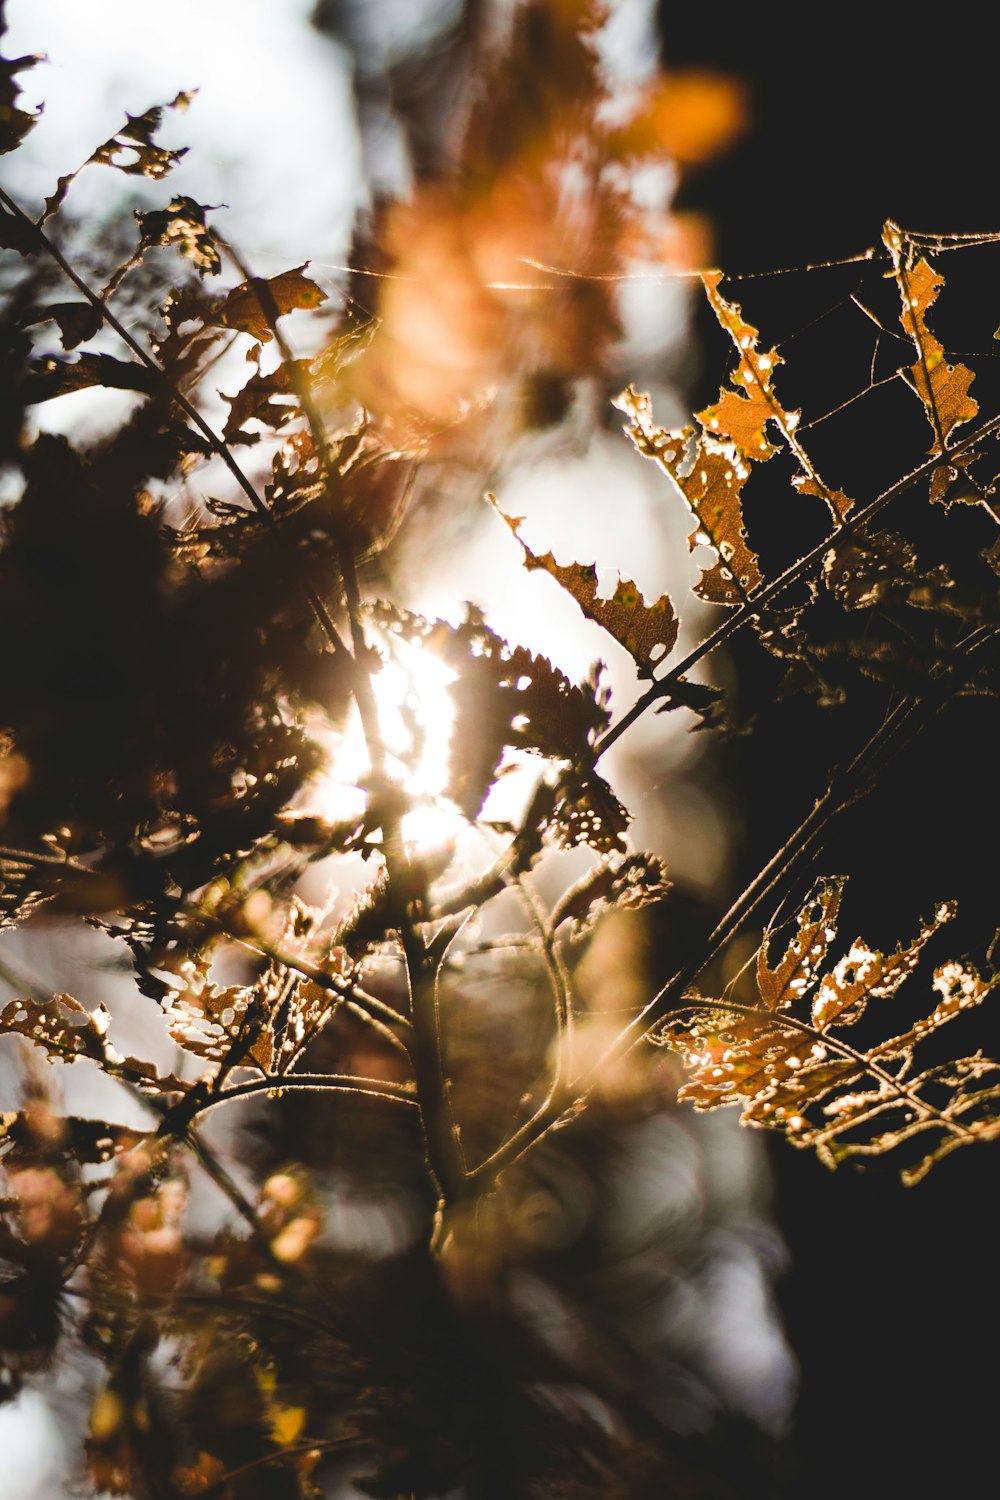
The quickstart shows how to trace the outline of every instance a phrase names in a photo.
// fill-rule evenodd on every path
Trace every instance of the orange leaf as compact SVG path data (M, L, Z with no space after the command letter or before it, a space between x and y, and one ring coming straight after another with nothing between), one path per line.
M607 631L631 654L640 673L652 677L657 664L667 656L676 642L679 623L669 597L665 595L648 605L634 581L619 577L612 597L598 598L596 566L592 564L558 565L550 551L541 556L534 553L519 534L520 518L513 518L498 510L522 548L527 570L545 569L574 598L584 615Z
M978 403L968 393L975 374L963 364L949 362L943 346L926 324L925 315L937 298L945 279L923 257L914 264L909 263L907 239L893 221L886 221L883 230L883 240L890 254L902 302L901 324L916 348L918 359L909 369L910 382L922 401L935 434L930 454L942 452L955 428L974 419L978 411Z

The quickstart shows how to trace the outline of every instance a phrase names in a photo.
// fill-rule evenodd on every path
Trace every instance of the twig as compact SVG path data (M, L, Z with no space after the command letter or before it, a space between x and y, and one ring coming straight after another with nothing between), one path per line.
M75 270L48 236L1 187L0 199L21 222L29 227L42 246L67 277L131 351L158 380L164 391L196 426L209 443L214 453L222 460L256 512L282 540L282 546L289 561L283 533L276 519L233 456L230 446L218 435L197 409L173 383L165 369L149 354L120 321L104 301ZM301 586L333 652L350 656L320 596L307 581Z
M809 573L825 556L834 540L858 530L900 495L930 475L936 469L1000 431L1000 415L987 421L974 432L944 451L933 456L883 491L867 505L851 513L841 525L770 583L762 586L750 596L746 605L741 605L668 673L653 684L621 719L607 731L595 747L595 760L600 758L651 705L670 697L672 688L700 661L728 640L778 596Z
M836 816L871 790L874 778L933 718L947 700L943 691L931 699L899 705L873 734L845 770L833 777L825 793L721 919L696 957L674 974L633 1018L585 1074L558 1087L530 1118L485 1160L469 1172L470 1186L481 1192L584 1101L601 1073L657 1028L667 1014L681 1002L686 991L778 883L787 880L808 850L813 847ZM996 635L996 628L982 627L966 644L970 654Z

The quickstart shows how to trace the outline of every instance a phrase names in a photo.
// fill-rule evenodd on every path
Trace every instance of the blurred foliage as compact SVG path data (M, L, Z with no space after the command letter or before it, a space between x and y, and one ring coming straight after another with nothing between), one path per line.
M187 196L136 214L138 237L96 280L76 270L70 172L33 215L0 190L5 349L13 379L4 417L0 629L8 645L0 709L0 914L5 925L97 928L115 943L177 1056L172 1072L113 1045L111 1011L3 974L17 992L0 1013L0 1030L23 1045L23 1098L3 1119L1 1338L6 1399L78 1346L101 1368L83 1448L92 1489L137 1496L309 1497L348 1481L371 1496L733 1496L774 1480L768 1440L731 1403L682 1312L728 1209L686 1108L730 1105L832 1163L893 1153L912 1180L956 1147L999 1134L997 1066L981 1052L915 1061L996 986L988 958L937 962L933 1008L905 1024L881 1015L957 911L949 898L889 957L859 939L830 967L844 877L821 877L778 958L780 915L754 930L763 905L791 898L833 820L873 794L920 734L996 702L996 417L968 394L976 374L935 332L948 293L934 257L965 242L914 235L891 223L859 260L857 303L895 353L891 381L912 403L880 436L894 475L876 494L850 496L820 475L801 412L783 404L781 364L713 270L700 275L730 361L718 401L669 431L633 385L617 397L628 440L663 472L665 496L691 511L696 599L718 611L693 651L670 667L681 613L665 593L650 603L630 578L599 589L597 563L534 552L502 510L527 568L547 574L636 669L636 701L613 704L601 661L579 682L527 643L504 640L471 603L460 621L420 616L392 592L394 539L422 524L420 474L444 458L488 477L522 438L559 423L579 383L607 378L621 333L617 280L638 258L694 272L707 241L635 189L643 168L668 158L682 172L726 146L743 123L742 90L723 77L657 73L621 95L600 58L601 6L529 0L498 33L472 5L460 37L469 89L448 147L404 195L375 200L338 307L304 265L261 279ZM640 715L670 711L708 735L750 734L756 705L694 671L737 634L776 667L775 697L805 704L816 802L726 913L689 911L659 854L632 847L630 815L601 762ZM625 1145L656 1124L694 1185L669 1226L614 1223ZM180 96L127 122L83 163L160 180L179 157L156 140ZM55 1065L97 1068L121 1087L144 1127L65 1113L51 1081ZM120 403L105 436L47 431L43 412L88 390ZM436 711L417 701L431 664L454 722L436 791L421 787ZM35 122L17 103L24 57L0 65L0 150L14 151ZM230 1155L202 1125L226 1104L245 1124ZM768 483L795 500L778 529L761 518ZM188 1210L207 1184L227 1206L213 1226ZM212 386L221 365L234 389L221 416ZM335 809L317 794L331 773L343 782ZM493 793L514 783L521 799L498 813ZM431 810L440 820L418 838L413 815ZM643 1326L659 1301L662 1335Z

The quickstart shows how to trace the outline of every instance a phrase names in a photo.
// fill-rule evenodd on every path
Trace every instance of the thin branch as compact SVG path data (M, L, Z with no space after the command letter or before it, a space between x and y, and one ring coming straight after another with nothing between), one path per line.
M862 1071L868 1073L884 1087L892 1091L898 1099L912 1106L927 1120L954 1134L974 1138L974 1131L951 1118L914 1092L912 1084L907 1085L874 1060L872 1056L854 1047L843 1039L785 1012L771 1012L754 1006L697 996L693 996L663 1016L660 1024L700 1011L719 1012L741 1015L752 1021L764 1021L771 1025L796 1032L851 1061ZM830 1129L834 1135L839 1127L835 1125ZM851 1124L861 1123L862 1116ZM877 1108L883 1108L884 1100Z
M281 539L287 562L292 560L285 547L284 536L274 516L234 457L229 445L220 437L197 409L174 384L165 369L150 355L121 322L104 301L75 270L56 245L46 234L1 187L0 199L23 224L28 225L50 257L129 349L158 380L164 392L196 426L249 500L253 509ZM311 607L333 651L350 656L319 594L305 581L301 585Z
M930 475L944 463L974 448L986 438L1000 432L1000 416L996 416L946 450L931 457L883 491L867 505L852 512L840 526L772 581L750 595L747 605L741 605L668 673L653 684L621 719L606 732L595 747L595 759L599 759L653 704L670 697L671 691L687 673L704 658L727 641L783 592L804 577L823 559L834 539L858 530L900 495Z
M551 1080L550 1093L558 1088L562 1081L569 1056L573 1027L572 985L558 947L555 930L537 898L523 877L519 877L516 886L540 939L540 950L544 959L551 986L556 1030L556 1059Z
M724 947L778 883L786 881L806 853L815 845L835 817L870 791L875 777L933 718L946 701L943 692L932 700L903 704L893 711L843 771L834 775L827 790L718 923L696 958L676 972L633 1018L585 1074L556 1088L530 1119L469 1174L471 1186L483 1190L568 1115L578 1110L602 1073L657 1028L715 956ZM976 632L975 650L996 632L985 628Z
M198 1109L199 1114L233 1100L258 1094L279 1095L286 1090L351 1093L414 1106L418 1103L413 1085L347 1074L303 1074L291 1073L256 1079L233 1085L219 1094L207 1099Z

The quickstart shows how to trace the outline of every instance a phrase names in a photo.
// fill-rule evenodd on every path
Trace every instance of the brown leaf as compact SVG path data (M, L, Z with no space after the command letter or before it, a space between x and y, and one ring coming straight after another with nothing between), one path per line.
M245 430L245 423L253 419L276 431L281 430L298 412L298 401L292 388L290 373L283 363L267 374L255 373L234 396L222 395L231 407L222 434L228 442L257 443L259 435ZM299 361L305 374L307 362Z
M59 326L62 346L68 352L95 336L102 324L101 310L88 302L65 302L50 305L40 310L37 320L51 319Z
M614 594L609 598L598 598L596 565L557 564L551 551L541 555L534 554L519 534L520 519L509 516L493 504L523 549L526 569L547 571L576 601L584 615L602 627L630 653L641 675L652 677L656 666L664 660L676 642L679 623L669 597L664 594L652 604L647 604L641 592L631 579L623 580L619 574Z
M303 274L307 261L301 266L266 279L254 278L233 289L214 310L212 321L248 333L261 342L268 342L272 337L271 320L275 312L279 318L295 310L316 308L329 299L315 281ZM273 311L267 304L268 295L274 305Z
M581 765L591 762L593 741L607 727L609 715L599 662L585 682L576 686L548 660L520 646L512 647L485 624L481 611L469 605L466 620L457 626L382 604L375 613L383 629L435 652L457 675L448 690L455 706L456 720L451 742L448 795L471 817L478 816L505 746Z
M824 557L822 568L824 581L846 609L868 608L898 598L912 606L962 615L976 609L957 592L945 564L940 564L929 572L919 571L916 550L910 542L896 533L882 531L838 537Z
M830 943L836 935L836 922L846 877L826 877L817 882L799 913L797 930L778 964L772 968L768 962L770 932L765 934L757 959L757 983L762 1005L769 1011L787 1008L803 996L814 983L816 975L824 960Z
M15 1033L24 1037L53 1058L70 1063L82 1056L104 1063L109 1053L105 1038L111 1014L100 1003L92 1013L68 994L59 994L44 1002L26 998L9 1001L0 1013L0 1033Z
M97 386L139 392L149 395L157 393L163 385L157 373L138 361L123 361L106 354L84 352L73 361L50 357L34 362L21 388L25 404L35 404L76 391Z
M816 473L794 435L802 413L785 409L773 388L774 373L783 361L775 349L760 351L758 330L744 319L739 305L722 297L718 289L722 273L712 272L702 274L705 292L718 321L729 335L738 356L737 368L730 377L735 390L722 391L719 402L696 415L705 433L730 440L744 460L767 461L777 450L767 436L767 422L773 423L806 471L793 478L793 486L801 493L816 495L826 503L835 522L842 522L854 502L841 491L832 491Z
M718 289L723 274L714 270L701 276L706 295L719 323L729 334L738 355L737 367L730 377L734 390L721 391L719 402L697 414L702 427L716 436L729 439L743 458L759 461L768 460L776 450L766 435L766 424L773 420L783 432L789 432L798 424L800 413L784 411L772 388L773 371L783 362L776 350L762 351L758 349L758 330L744 320L740 307L722 297Z
M757 557L747 544L741 506L741 491L750 471L747 463L732 442L707 434L693 443L693 428L670 432L654 424L649 397L629 386L614 402L629 418L625 431L642 454L653 459L676 484L700 526L688 542L692 551L701 544L711 545L718 560L704 571L693 593L708 602L737 606L763 581Z
M915 1182L956 1147L1000 1135L1000 1065L980 1055L914 1072L915 1050L921 1041L967 1009L977 1005L1000 983L1000 975L985 981L973 967L952 960L936 969L932 986L939 998L932 1012L907 1030L865 1050L839 1042L835 1030L858 1022L869 1000L891 998L915 969L924 945L956 912L955 902L942 902L922 924L916 938L886 957L858 939L816 986L816 977L832 940L843 878L819 881L798 916L798 932L774 968L767 962L767 934L758 957L759 1009L687 996L687 1005L665 1023L660 1039L680 1050L690 1077L678 1096L702 1109L740 1102L745 1124L781 1128L794 1146L814 1147L825 1164L898 1150L919 1137L924 1156L903 1169L903 1182ZM808 1022L794 1015L792 1007L814 989Z
M571 848L584 844L604 854L626 853L625 837L632 816L617 797L607 782L594 771L579 771L572 767L560 779L556 789L554 819L557 837L564 847Z
M956 427L975 419L979 405L968 393L975 374L963 364L950 362L941 343L926 324L925 316L938 297L945 280L923 256L912 265L909 246L900 227L890 220L883 227L883 241L890 255L902 303L901 324L913 342L919 358L909 371L910 382L923 402L928 419L934 431L934 440L929 450L931 454L942 452Z
M0 57L0 154L5 154L15 149L37 122L42 110L31 112L19 108L16 101L22 91L19 83L15 81L15 75L46 60L42 55L27 55L14 59ZM6 28L0 5L0 36Z
M5 1168L22 1152L36 1155L42 1143L50 1150L57 1148L79 1164L104 1164L119 1152L127 1151L149 1136L148 1132L101 1120L74 1116L51 1117L47 1120L44 1144L40 1139L32 1110L19 1110L0 1115L0 1150L4 1151Z
M59 209L72 183L82 170L89 165L108 165L128 175L138 175L158 180L164 177L187 152L188 148L168 149L157 146L154 137L161 124L165 109L185 110L193 96L191 92L180 92L168 104L153 107L139 116L126 115L126 122L119 132L106 140L74 171L58 178L56 190L45 201L45 207L39 223L43 223Z
M196 266L201 275L218 274L221 270L221 257L205 218L207 208L184 195L173 198L167 208L135 213L140 230L140 244L132 265L151 247L174 245Z
M855 1023L861 1017L869 1000L891 996L915 968L921 950L931 936L946 922L954 917L956 908L953 902L939 903L933 918L922 923L918 936L907 946L898 948L887 958L871 948L859 938L821 983L812 1004L812 1021L820 1030L832 1025L842 1026Z
M838 522L844 521L856 502L842 491L834 491L819 482L815 475L799 474L792 477L792 485L800 494L813 495L824 500L831 512L834 520Z

